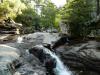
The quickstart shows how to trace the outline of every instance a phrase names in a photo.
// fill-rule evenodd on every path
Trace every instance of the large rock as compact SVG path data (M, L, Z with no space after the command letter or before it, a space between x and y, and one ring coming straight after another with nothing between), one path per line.
M14 62L19 59L20 53L18 50L18 49L5 45L1 44L0 47L0 75L14 75L14 71L15 71L14 65L15 63Z
M50 44L55 41L56 41L60 38L58 33L50 33L40 32L36 32L36 33L25 35L23 36L23 40L24 44L26 42L34 42L36 46L37 45L39 44L46 43Z
M15 75L46 75L46 71L44 65L43 67L43 63L42 65L39 60L37 60L39 59L35 57L35 56L28 53L27 54L27 50L31 48L33 45L34 47L34 44L30 42L26 43L8 43L7 45L11 46L20 50L21 55L19 59L19 62L22 64L20 66L16 68L16 72L17 71Z

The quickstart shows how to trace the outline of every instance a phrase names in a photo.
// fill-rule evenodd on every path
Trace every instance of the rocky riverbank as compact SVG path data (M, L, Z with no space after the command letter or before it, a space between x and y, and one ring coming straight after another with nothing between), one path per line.
M45 43L51 43L53 41L57 40L57 38L58 34L53 34L45 33L47 34L43 33L42 34L40 33L34 33L36 34L31 34L22 36L23 39L19 44L18 39L14 38L14 42L10 41L6 43L4 43L5 45L10 47L18 49L19 53L20 51L20 56L17 61L18 62L19 62L17 66L13 66L15 67L15 71L16 71L15 75L45 75L46 73L46 69L45 68L35 56L28 54L27 55L27 50L34 46L35 45ZM18 38L21 37L20 35ZM52 36L56 35L55 36L55 37ZM44 39L45 37L45 41Z
M60 46L60 47L56 49L56 54L59 55L66 66L68 66L73 72L74 74L74 71L76 75L100 75L98 74L97 74L100 69L100 62L99 64L100 56L100 42L94 41L88 41L84 43L79 43L72 45L69 46L67 45ZM20 51L20 56L18 60L19 64L16 66L15 67L16 75L44 75L46 74L46 70L45 68L36 57L27 53L27 50L34 46L34 45L39 44L47 43L51 43L57 40L58 38L59 40L58 34L40 33L35 34L37 33L34 34L31 34L22 36L23 39L22 39L20 43L19 43L17 39L16 42L12 43L9 43L11 42L5 44L5 45L15 48L19 51ZM92 61L90 60L93 60L92 62L96 62L92 64L94 64L94 66L92 65L88 65L93 63L90 62ZM79 59L81 62L81 59L83 63L79 63ZM95 69L95 68L97 68L97 72ZM86 58L86 60L84 59L82 58ZM95 59L97 60L94 61L94 59ZM84 64L85 63L86 63L88 64ZM93 59L91 59L92 57ZM92 69L93 67L94 69Z
M66 65L73 71L78 71L74 74L77 75L85 75L83 74L88 75L99 75L100 73L99 74L100 70L100 42L94 41L88 41L84 43L73 44L75 45L68 46L64 45L66 46L62 46L57 49L56 50L57 54L59 54L61 56L62 60L65 64Z

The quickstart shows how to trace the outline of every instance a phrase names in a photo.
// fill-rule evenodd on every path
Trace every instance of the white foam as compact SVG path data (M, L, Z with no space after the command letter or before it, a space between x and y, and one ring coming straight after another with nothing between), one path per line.
M57 63L56 64L56 68L54 70L55 74L58 75L72 75L72 73L73 72L69 71L69 68L64 66L64 64L63 63L57 55L49 50L49 49L46 48L41 45L36 45L39 47L43 47L44 53L45 51L48 55L49 54L54 58L55 58Z

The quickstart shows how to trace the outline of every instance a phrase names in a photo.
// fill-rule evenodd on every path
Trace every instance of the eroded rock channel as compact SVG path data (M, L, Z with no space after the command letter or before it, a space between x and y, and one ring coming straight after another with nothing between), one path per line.
M6 72L4 72L4 69L2 68L2 66L0 66L1 67L1 70L0 73L1 73L0 75L46 75L46 69L43 64L40 61L37 57L31 54L30 54L27 52L29 49L32 48L33 46L35 46L35 45L39 45L39 44L46 44L47 42L48 44L54 43L55 41L57 41L60 37L59 37L59 34L56 34L54 33L54 34L51 34L51 33L34 33L34 34L29 34L29 35L19 36L19 38L15 42L12 43L9 42L9 43L7 43L5 45L3 44L3 45L0 45L0 47L2 47L2 48L0 48L0 51L3 50L3 51L6 51L4 50L4 46L6 46L6 48L5 49L8 50L8 54L10 55L10 57L7 56L7 57L4 55L3 56L5 56L5 58L4 58L3 62L5 62L5 58L8 59L8 57L11 62L9 62L10 66L12 65L11 70L8 70L8 72L6 71ZM69 69L72 71L73 75L84 75L85 74L85 75L99 75L100 73L98 73L100 71L100 63L99 63L99 60L100 60L100 52L99 52L100 42L96 42L96 41L88 41L84 43L80 43L75 45L70 45L69 47L68 45L63 45L63 46L61 46L60 47L56 49L56 53L62 59L62 62L64 62L64 64L69 67ZM88 58L85 60L85 59L83 59L83 58L88 56ZM93 66L93 64L95 65L93 70L91 66ZM2 55L0 55L1 58L0 58L0 62L2 60L2 57L1 57ZM11 55L10 55L11 53L13 53L12 58ZM87 59L89 59L92 58L91 61L90 60L89 61ZM8 50L8 47L10 47L10 50ZM96 62L92 64L92 60L93 60L93 62ZM6 69L9 68L9 67L4 68ZM89 65L88 67L85 66ZM14 49L14 52L13 52L13 49ZM18 54L18 57L16 56ZM81 61L81 58L83 61ZM7 63L8 63L8 60L7 60ZM84 63L87 63L87 64L84 64ZM92 65L89 65L89 64L92 64ZM7 53L5 53L6 55ZM80 55L82 55L82 57ZM95 59L97 59L97 61ZM12 63L12 61L14 62ZM83 62L82 64L81 62ZM0 63L1 65L2 63ZM79 55L76 55L79 54ZM14 54L16 54L14 55ZM73 60L75 60L73 61ZM85 68L83 69L83 68ZM97 68L95 69L95 68ZM49 41L48 41L49 40ZM1 53L1 52L0 52ZM14 53L15 52L15 53ZM10 54L9 54L10 53ZM80 61L79 61L80 60ZM95 60L95 61L94 60ZM80 61L81 61L81 62ZM83 61L84 61L84 62ZM3 63L4 64L4 63ZM90 68L91 68L91 69ZM6 72L7 72L7 73ZM9 73L8 72L9 72ZM6 73L6 74L5 73Z

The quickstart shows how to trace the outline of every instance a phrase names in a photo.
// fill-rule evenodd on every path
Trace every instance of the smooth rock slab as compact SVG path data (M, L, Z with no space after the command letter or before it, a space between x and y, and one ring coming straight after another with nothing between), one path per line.
M13 62L17 60L18 58L19 60L20 53L18 49L11 47L6 45L0 44L0 75L13 75L14 73L14 67Z

